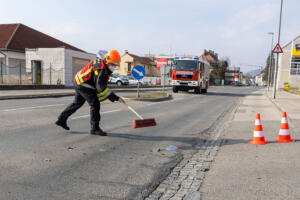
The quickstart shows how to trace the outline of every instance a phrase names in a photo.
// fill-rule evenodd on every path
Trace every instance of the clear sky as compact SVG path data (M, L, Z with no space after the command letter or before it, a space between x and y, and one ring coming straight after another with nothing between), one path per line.
M274 42L277 41L280 5L280 0L147 0L40 0L0 0L0 23L21 23L43 32L91 53L95 53L100 49L118 49L122 55L125 49L134 54L141 55L150 53L157 54L167 54L171 53L201 55L204 49L213 50L218 53L220 58L226 57L230 58L232 66L241 66L243 71L258 69L254 67L246 67L246 65L264 65L271 46L271 36L266 33L275 32ZM283 46L300 34L300 22L299 18L300 0L284 0L281 39L281 45Z

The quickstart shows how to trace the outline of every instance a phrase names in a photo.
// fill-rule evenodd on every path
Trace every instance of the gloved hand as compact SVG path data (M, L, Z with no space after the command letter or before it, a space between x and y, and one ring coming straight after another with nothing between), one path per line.
M123 98L119 97L119 100L117 100L121 103L124 103L125 105L125 102Z

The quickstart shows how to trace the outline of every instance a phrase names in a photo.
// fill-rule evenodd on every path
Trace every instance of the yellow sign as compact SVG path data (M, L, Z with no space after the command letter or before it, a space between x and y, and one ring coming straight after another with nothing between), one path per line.
M285 89L290 89L290 84L288 83L285 84Z
M293 46L292 55L293 56L300 56L300 42L294 42Z

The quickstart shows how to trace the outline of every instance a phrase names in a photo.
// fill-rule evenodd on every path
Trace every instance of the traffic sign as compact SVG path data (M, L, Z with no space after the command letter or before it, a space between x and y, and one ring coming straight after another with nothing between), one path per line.
M141 65L136 65L132 70L132 76L135 78L139 80L143 78L145 75L145 71L144 67L140 66Z
M273 53L283 53L283 51L280 45L279 44L278 42L272 52Z

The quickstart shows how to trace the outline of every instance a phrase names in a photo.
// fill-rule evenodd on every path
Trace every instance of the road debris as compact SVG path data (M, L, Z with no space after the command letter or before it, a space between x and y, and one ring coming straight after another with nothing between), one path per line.
M44 161L47 162L51 162L52 160L48 158L45 158Z
M166 150L171 151L179 150L178 149L178 147L172 145L168 147L167 146Z

